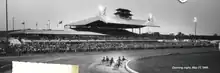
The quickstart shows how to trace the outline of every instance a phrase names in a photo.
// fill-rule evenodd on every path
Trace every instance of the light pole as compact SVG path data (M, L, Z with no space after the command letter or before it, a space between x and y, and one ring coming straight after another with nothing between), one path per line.
M195 37L197 34L197 22L195 22Z
M50 30L50 20L48 20L48 30Z
M195 35L195 39L196 41L197 29L197 17L194 17L195 30L194 31Z
M5 0L6 2L5 1L6 5L6 48L5 49L6 55L10 55L14 54L14 49L10 49L9 46L9 36L8 32L9 34L8 30L9 32L8 27L8 0Z
M12 17L12 19L13 29L14 31L14 25L15 17Z
M59 25L64 23L62 22L64 21L59 21L57 25L57 28L59 28Z
M8 47L8 41L9 43L8 38L9 40L8 33L8 5L7 4L8 4L7 0L6 0L6 37L7 49Z

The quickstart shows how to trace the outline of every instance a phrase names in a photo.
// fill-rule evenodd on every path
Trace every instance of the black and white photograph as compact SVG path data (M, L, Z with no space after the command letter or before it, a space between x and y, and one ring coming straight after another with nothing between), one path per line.
M0 73L220 73L220 4L220 0L0 0Z

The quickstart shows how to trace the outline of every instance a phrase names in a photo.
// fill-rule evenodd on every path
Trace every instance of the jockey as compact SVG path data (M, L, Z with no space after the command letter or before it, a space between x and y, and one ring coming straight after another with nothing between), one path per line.
M124 56L123 55L122 61L128 60L127 59L126 60Z
M110 67L114 62L113 56L110 61Z
M102 62L103 64L106 60L105 57L103 57Z

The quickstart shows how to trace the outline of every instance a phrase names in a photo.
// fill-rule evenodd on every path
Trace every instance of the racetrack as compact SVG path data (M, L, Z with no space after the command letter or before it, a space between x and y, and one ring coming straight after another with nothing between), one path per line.
M175 55L157 56L159 57L144 58L133 61L130 62L129 65L132 69L139 72L140 73L220 73L220 69L219 71L220 65L220 61L219 56L220 58L220 52L207 52L205 53L197 53L187 54Z
M103 56L107 56L117 58L119 56L124 56L128 59L133 59L142 57L146 57L160 55L165 55L171 53L186 53L201 52L216 51L219 49L215 48L178 48L174 49L157 49L135 50L118 51L100 52L87 52L71 53L61 54L63 53L57 54L47 54L39 56L24 57L4 58L0 58L2 59L11 61L12 60L28 61L37 62L57 63L66 64L75 64L79 65L80 73L99 73L98 70L99 69L92 69L88 68L91 64L95 62L100 61ZM9 73L12 71L7 71L7 73Z

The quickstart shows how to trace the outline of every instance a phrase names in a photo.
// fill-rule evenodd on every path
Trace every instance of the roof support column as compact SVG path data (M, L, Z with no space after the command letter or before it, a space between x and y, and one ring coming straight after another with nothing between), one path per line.
M133 28L132 29L132 33L134 33Z
M141 34L141 28L139 28L139 34Z

